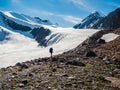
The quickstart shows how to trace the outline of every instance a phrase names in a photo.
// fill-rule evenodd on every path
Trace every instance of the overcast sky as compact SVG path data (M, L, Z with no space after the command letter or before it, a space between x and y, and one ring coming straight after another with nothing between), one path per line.
M41 18L42 19L49 19L50 21L55 23L56 21L60 26L65 27L71 27L78 23L84 18L90 14L90 13L94 11L98 11L106 15L110 12L114 10L119 7L120 7L120 0L0 0L0 10L5 11L13 11L22 14L26 14L34 17L37 16Z

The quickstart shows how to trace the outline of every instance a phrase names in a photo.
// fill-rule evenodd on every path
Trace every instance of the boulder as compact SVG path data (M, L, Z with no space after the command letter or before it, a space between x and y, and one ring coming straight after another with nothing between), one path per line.
M79 61L74 60L72 61L68 61L67 60L66 65L70 65L81 66L85 66L85 64Z
M21 66L19 67L27 69L28 67L29 66L24 63L18 63L14 66Z
M97 56L95 52L90 50L86 52L85 56L88 57L96 57Z
M114 59L113 62L114 64L119 65L120 65L120 59Z
M27 85L28 84L28 80L24 80L23 79L22 84Z
M99 39L98 38L97 43L101 44L105 44L105 40L101 39Z

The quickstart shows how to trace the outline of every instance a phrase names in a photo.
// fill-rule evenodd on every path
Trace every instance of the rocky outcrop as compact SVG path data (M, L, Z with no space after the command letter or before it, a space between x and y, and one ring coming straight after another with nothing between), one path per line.
M46 29L42 27L38 28L34 28L31 32L31 33L39 44L41 45L39 46L47 46L47 41L45 37L49 35L51 32L49 29Z

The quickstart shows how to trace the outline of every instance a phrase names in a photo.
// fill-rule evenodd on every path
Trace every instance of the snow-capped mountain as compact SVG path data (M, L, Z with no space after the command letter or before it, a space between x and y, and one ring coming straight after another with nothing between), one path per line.
M74 26L74 28L86 28L101 29L116 29L120 27L120 17L119 19L120 15L120 8L117 8L115 11L111 12L106 16L102 16L97 12L91 14L87 17L84 19L83 19L81 23Z
M19 14L14 12L5 12L1 11L0 14L0 26L1 26L14 32L20 33L20 34L30 38L34 39L42 46L46 46L48 41L46 41L45 37L49 35L52 32L48 29L43 27L43 25L55 26L54 27L56 26L53 24L48 20L43 20L38 17L31 17L23 14ZM2 38L6 38L2 36L1 36L1 40L5 40ZM1 35L3 35L4 33L5 32L1 31ZM3 30L2 28L1 30Z
M91 14L81 21L81 23L74 26L74 28L91 28L97 23L104 17L104 15L96 11L94 12L91 13Z

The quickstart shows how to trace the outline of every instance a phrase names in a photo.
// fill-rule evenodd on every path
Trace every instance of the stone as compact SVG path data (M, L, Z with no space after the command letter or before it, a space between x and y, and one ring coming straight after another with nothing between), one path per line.
M17 83L17 82L13 80L14 81L10 81L11 85L16 85Z
M52 70L52 72L56 72L57 71L54 67Z
M66 65L70 65L81 66L85 66L85 64L79 61L74 60L72 61L68 61L67 60Z
M105 79L111 82L111 83L114 87L118 87L120 90L120 79L119 78L111 77L105 77Z
M20 87L24 87L24 84L23 83L19 83L18 86Z
M110 59L106 56L102 59L105 61L109 60Z
M99 39L98 38L97 43L101 44L105 44L105 40L101 39Z
M73 85L70 83L64 85L67 87L71 87Z
M95 52L90 50L87 52L86 52L85 56L88 57L96 57L97 56Z
M18 63L14 66L21 66L19 67L27 69L28 67L29 66L24 63Z
M22 83L23 84L25 85L28 84L28 80L23 80Z
M70 77L66 74L61 75L64 77Z
M119 65L120 65L120 59L115 59L113 60L114 64Z
M31 77L34 75L31 73L27 74Z

